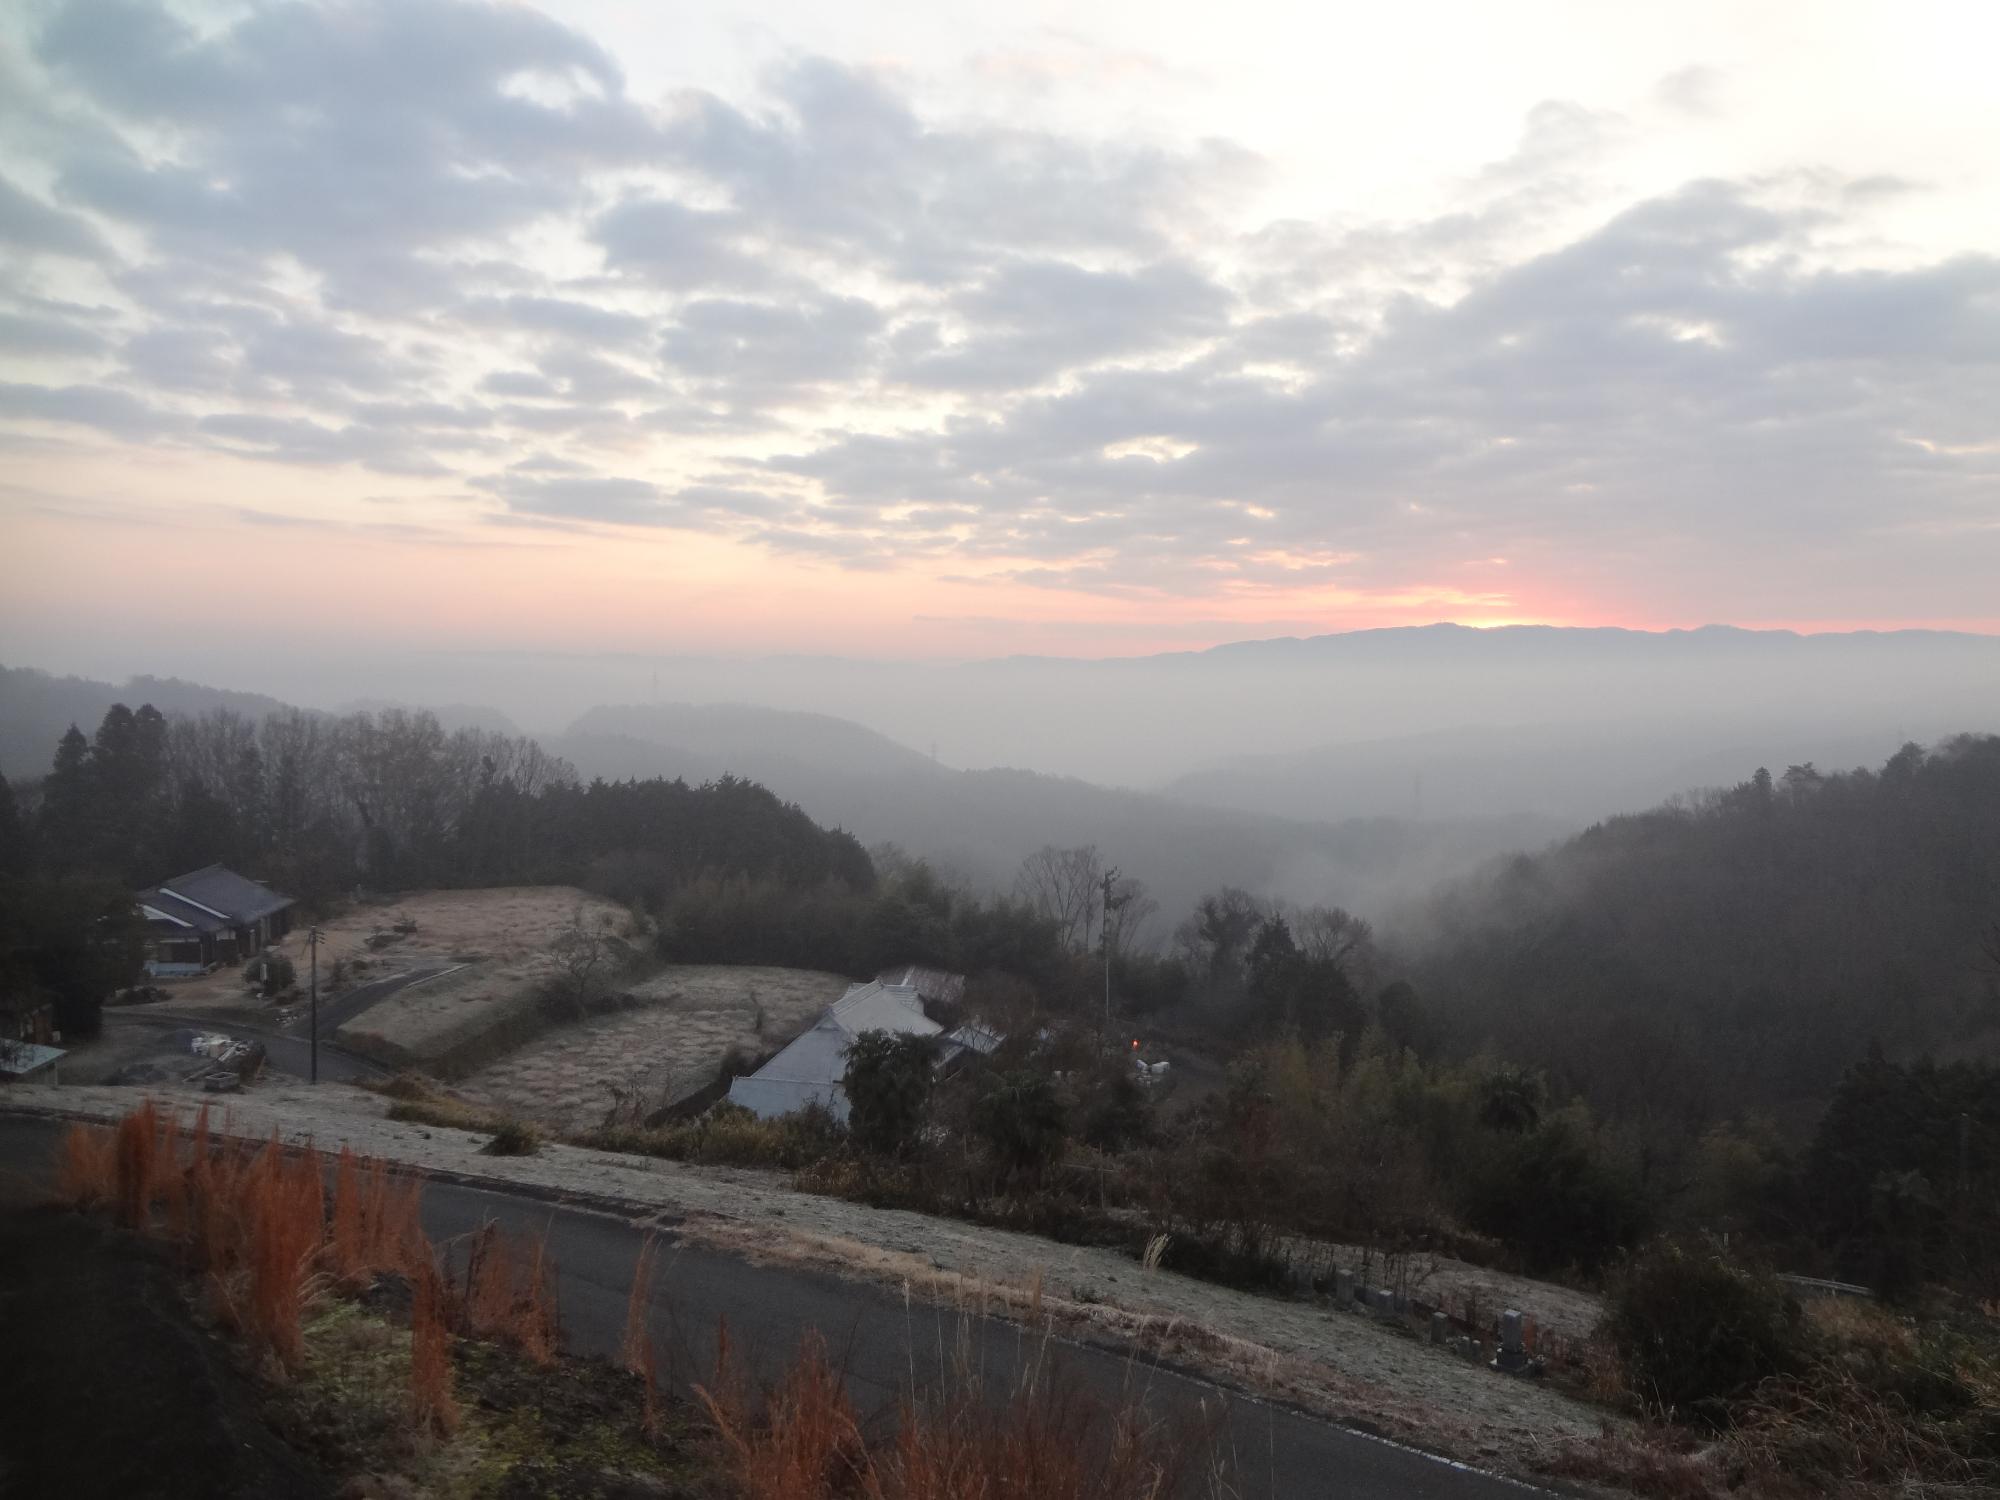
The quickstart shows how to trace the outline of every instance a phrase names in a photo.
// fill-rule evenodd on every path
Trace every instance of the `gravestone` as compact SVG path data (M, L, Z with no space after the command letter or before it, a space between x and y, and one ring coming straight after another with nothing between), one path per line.
M1508 1373L1520 1373L1528 1367L1529 1360L1524 1343L1523 1315L1517 1310L1508 1310L1502 1313L1500 1320L1500 1347L1493 1361L1493 1368Z

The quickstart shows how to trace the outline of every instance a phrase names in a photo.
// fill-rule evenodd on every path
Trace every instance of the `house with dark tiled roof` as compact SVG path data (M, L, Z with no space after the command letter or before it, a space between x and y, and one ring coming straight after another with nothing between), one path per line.
M137 893L135 900L149 936L147 971L155 976L194 973L215 964L237 962L254 955L290 929L289 914L295 900L215 863Z

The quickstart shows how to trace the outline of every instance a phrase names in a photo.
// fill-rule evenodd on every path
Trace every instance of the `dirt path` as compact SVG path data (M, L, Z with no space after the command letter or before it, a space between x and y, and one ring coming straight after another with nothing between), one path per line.
M1597 1434L1606 1416L1540 1384L1501 1376L1418 1342L1396 1327L1308 1302L1265 1298L1142 1267L1114 1251L1064 1246L1018 1234L798 1193L780 1175L617 1156L583 1148L552 1145L530 1158L483 1157L480 1135L385 1120L382 1100L357 1090L277 1086L231 1101L229 1129L242 1135L342 1145L431 1171L616 1206L629 1215L673 1217L687 1236L755 1258L821 1267L832 1274L880 1280L932 1299L969 1301L996 1312L1035 1304L1075 1336L1132 1346L1341 1421L1486 1465L1528 1472L1549 1443ZM7 1109L116 1118L137 1102L130 1089L16 1087L4 1097ZM176 1100L191 1110L199 1100L182 1094Z

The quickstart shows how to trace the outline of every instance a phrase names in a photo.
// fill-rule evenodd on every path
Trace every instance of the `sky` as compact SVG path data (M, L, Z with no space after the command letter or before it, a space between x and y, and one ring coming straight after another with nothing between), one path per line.
M2000 99L2000 8L1982 3L1416 3L1399 6L810 4L147 4L26 0L0 19L0 659L67 670L161 671L222 638L283 652L488 649L942 657L1129 654L1258 637L1424 622L2000 629Z

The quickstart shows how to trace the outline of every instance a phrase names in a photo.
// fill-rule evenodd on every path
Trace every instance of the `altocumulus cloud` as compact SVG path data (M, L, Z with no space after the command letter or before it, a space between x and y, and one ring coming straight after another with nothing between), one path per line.
M747 96L636 97L612 56L580 31L524 6L401 0L331 6L253 3L202 30L130 0L78 0L43 15L8 72L32 92L5 119L8 174L0 180L0 440L179 446L268 463L433 478L511 522L696 529L854 568L918 559L1065 589L1172 592L1407 585L1447 558L1642 556L1670 544L1688 567L1774 568L1837 550L1856 568L1882 548L1938 546L1942 577L2000 573L1993 509L2000 464L2000 263L1981 257L1873 268L1818 252L1895 184L1816 170L1755 182L1702 181L1604 213L1564 244L1537 243L1525 231L1579 202L1592 170L1639 128L1607 112L1548 100L1447 217L1391 226L1330 204L1324 221L1241 222L1257 160L1225 142L1082 141L1012 123L928 119L882 75L822 58L788 62ZM1692 69L1666 87L1681 114L1723 109L1727 91Z

